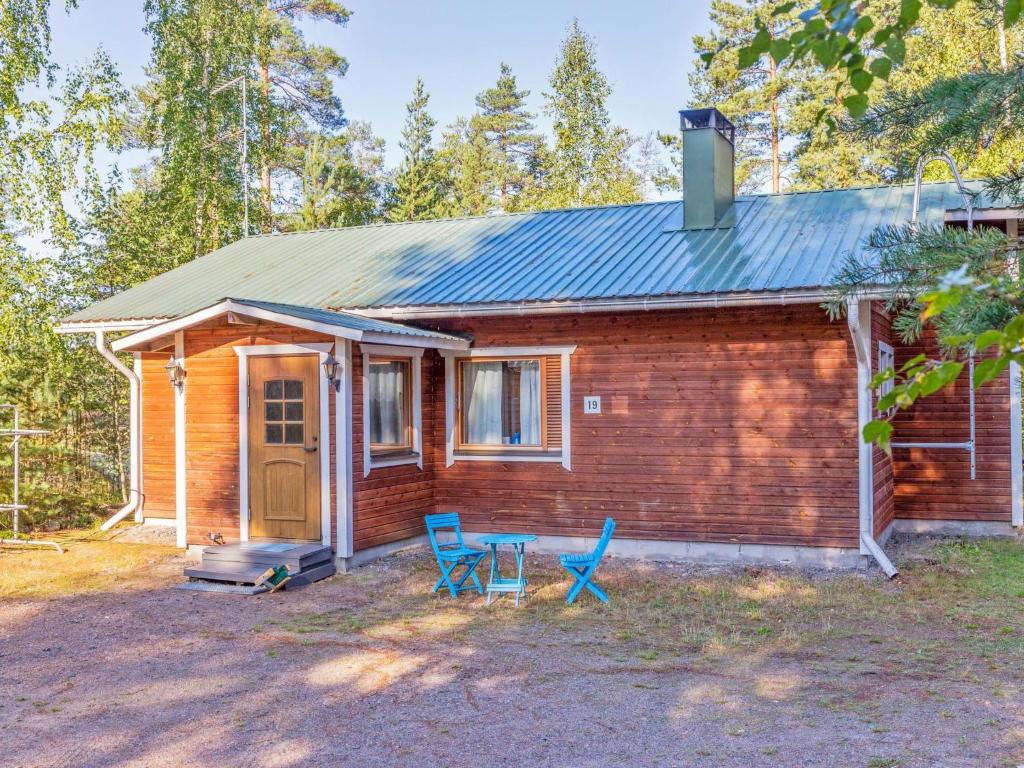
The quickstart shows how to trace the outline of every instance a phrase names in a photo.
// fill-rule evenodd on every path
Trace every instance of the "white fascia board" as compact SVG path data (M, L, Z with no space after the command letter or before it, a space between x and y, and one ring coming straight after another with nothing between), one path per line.
M540 301L396 306L368 308L341 308L344 312L399 322L408 320L486 316L517 316L626 311L651 311L676 309L761 306L781 306L820 303L834 298L834 292L826 288L816 288L765 292L742 292L684 296L582 300L572 301ZM862 299L888 297L892 289L876 287L867 289L858 294Z
M469 349L470 341L465 339L428 337L398 333L368 332L362 332L362 337L360 341L374 344L391 345L399 345L409 347L425 349L434 349L446 351L456 351Z
M124 331L134 331L144 329L160 323L166 322L168 318L158 318L150 320L121 320L99 321L84 321L60 323L54 327L54 332L63 335L82 333L93 333L97 331L109 332Z
M358 341L399 343L408 346L430 348L467 349L470 342L461 339L435 338L397 333L370 333L341 326L297 317L288 314L251 306L228 299L185 316L146 327L112 343L114 351L123 351L216 317L229 313L308 330L332 337Z
M471 349L463 351L449 350L443 350L439 353L445 357L467 357L471 358L488 357L514 357L537 356L560 356L573 354L576 350L576 345L568 346L544 346L522 347L491 347Z

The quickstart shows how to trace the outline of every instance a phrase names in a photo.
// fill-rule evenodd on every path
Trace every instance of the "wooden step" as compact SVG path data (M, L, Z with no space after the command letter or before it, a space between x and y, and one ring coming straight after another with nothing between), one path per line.
M205 562L196 566L185 567L184 572L185 576L190 578L250 585L254 584L257 578L265 572L269 566L256 564L229 563L210 563Z
M215 563L233 563L241 565L261 565L266 567L284 564L294 573L334 560L331 548L318 543L252 542L207 547L202 553L203 565Z

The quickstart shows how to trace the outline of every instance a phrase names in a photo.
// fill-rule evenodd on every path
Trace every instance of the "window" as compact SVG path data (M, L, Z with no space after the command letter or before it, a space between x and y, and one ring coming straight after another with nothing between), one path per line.
M556 462L570 469L569 425L570 407L569 361L576 347L506 347L474 349L468 352L444 351L447 435L446 465L451 466L456 460Z
M371 357L368 376L370 425L369 432L371 456L412 450L411 407L411 366L409 360L381 359Z
M264 409L265 445L304 445L304 421L303 382L299 380L269 380L264 382Z
M421 375L422 349L383 345L362 344L363 396L363 477L367 476L375 468L413 464L422 469L421 405Z
M544 391L542 372L543 358L508 360L459 360L460 446L505 447L516 449L544 448L547 444L543 409Z
M878 368L876 374L895 367L895 360L893 347L879 340L878 345ZM877 390L877 397L880 399L894 390L894 381L890 379L881 384Z

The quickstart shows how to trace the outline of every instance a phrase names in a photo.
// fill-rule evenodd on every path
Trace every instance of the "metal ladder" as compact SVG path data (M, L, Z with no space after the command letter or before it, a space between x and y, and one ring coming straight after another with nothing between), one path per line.
M909 448L963 450L969 452L970 462L970 480L976 480L976 424L974 374L975 355L973 347L969 353L969 439L964 442L891 442L891 448ZM952 174L961 196L967 215L966 227L968 231L973 231L973 204L970 193L964 185L955 160L947 151L932 156L922 155L917 164L916 170L911 221L911 227L916 230L918 225L924 169L928 164L937 161L946 163Z
M20 417L18 407L12 404L0 404L0 409L13 411L13 428L7 429L0 429L0 436L7 436L13 438L10 445L13 461L12 503L0 503L0 511L6 511L11 513L12 523L12 538L0 539L0 545L42 546L55 548L59 553L63 553L63 549L58 542L18 538L19 532L19 514L21 510L27 509L27 505L20 503L20 442L22 438L36 437L48 434L49 430L33 429L23 429L20 425Z

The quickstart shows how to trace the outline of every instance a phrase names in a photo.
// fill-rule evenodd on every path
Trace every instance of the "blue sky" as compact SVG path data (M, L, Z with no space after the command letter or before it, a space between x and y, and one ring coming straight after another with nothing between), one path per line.
M596 39L599 64L615 89L609 104L612 120L636 134L678 130L677 110L689 99L687 75L694 65L691 35L707 30L709 0L592 0L529 0L501 5L477 0L446 0L432 3L409 0L349 0L353 17L345 29L322 24L305 28L310 39L333 46L349 59L349 72L337 87L349 119L368 120L387 143L389 164L396 164L401 155L397 144L407 102L418 74L424 78L431 97L431 111L441 126L472 112L474 95L495 81L500 61L510 63L522 86L531 89L530 108L539 114L544 90L567 24L578 16L584 29ZM113 58L127 83L141 82L151 43L143 31L142 0L80 0L80 8L66 15L63 0L53 0L53 48L56 61L64 67L85 60L101 44ZM547 128L542 114L537 122Z

